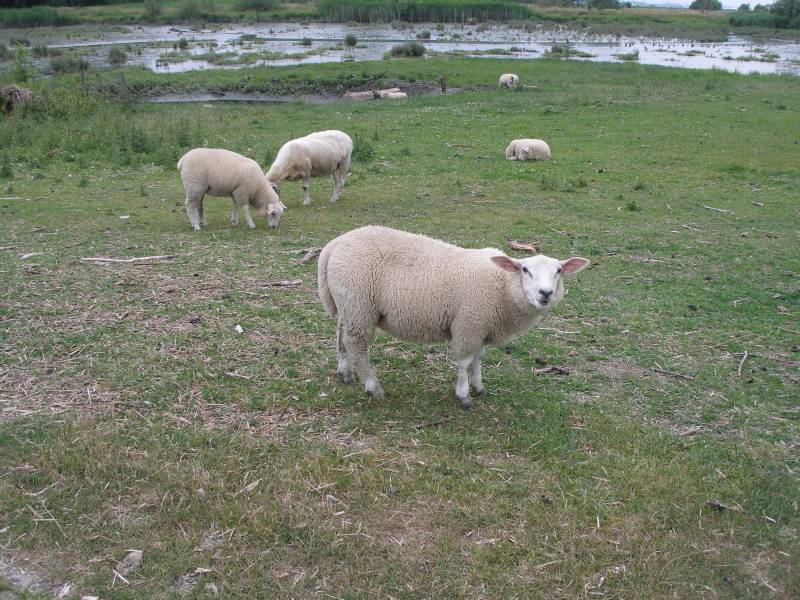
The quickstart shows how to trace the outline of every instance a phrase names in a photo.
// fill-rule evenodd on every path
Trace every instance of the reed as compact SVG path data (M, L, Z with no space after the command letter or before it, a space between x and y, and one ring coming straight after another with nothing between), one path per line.
M492 0L322 0L318 6L318 14L329 21L340 22L389 22L394 21L417 22L465 22L473 19L482 21L491 20L503 21L528 18L531 14L525 5Z

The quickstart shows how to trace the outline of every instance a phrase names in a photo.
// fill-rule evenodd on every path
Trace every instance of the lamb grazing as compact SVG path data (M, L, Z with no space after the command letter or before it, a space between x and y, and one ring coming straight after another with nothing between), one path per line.
M514 139L509 145L506 150L506 158L510 160L548 160L550 157L550 149L547 143L542 140L536 139Z
M304 137L289 141L282 146L269 170L266 174L267 178L276 185L279 192L281 184L284 179L295 181L303 179L304 205L308 205L312 202L309 193L309 179L316 176L331 175L334 182L334 190L329 202L334 202L339 198L348 173L353 147L352 139L346 133L336 130L329 130L310 134Z
M455 394L463 409L471 409L470 386L479 394L485 393L481 375L481 360L486 344L499 345L527 330L558 304L565 294L563 276L579 272L590 264L587 259L579 257L559 260L540 255L518 260L510 258L495 248L466 249L424 236L378 226L368 226L353 230L334 239L324 247L319 258L318 283L321 301L330 316L338 319L337 338L338 372L344 383L354 383L353 366L364 383L365 390L377 399L383 397L384 392L368 359L367 348L377 326L403 340L424 343L452 340L452 351L458 370Z
M185 204L188 217L193 229L199 231L202 226L208 225L203 205L203 199L206 194L219 197L231 197L233 201L231 219L232 225L238 225L238 215L237 208L241 209L250 228L256 227L250 215L249 206L253 206L258 216L266 217L269 228L277 227L285 207L280 201L275 188L266 178L257 162L239 154L224 149L196 148L183 155L177 164L186 194Z
M520 78L515 74L508 73L506 74L502 74L499 79L499 87L514 88L519 84Z

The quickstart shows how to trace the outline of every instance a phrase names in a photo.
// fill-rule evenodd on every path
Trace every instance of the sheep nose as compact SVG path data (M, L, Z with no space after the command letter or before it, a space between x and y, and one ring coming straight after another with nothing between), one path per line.
M553 290L549 290L541 289L540 292L541 297L542 296L543 300L548 301L552 295L553 294Z

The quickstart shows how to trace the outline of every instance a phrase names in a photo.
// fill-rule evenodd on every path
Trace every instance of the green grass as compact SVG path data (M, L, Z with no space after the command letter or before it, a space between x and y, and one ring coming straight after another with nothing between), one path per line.
M0 144L11 173L0 177L0 524L1 556L12 556L56 581L70 580L78 593L110 598L170 597L181 578L201 566L193 598L212 582L222 597L450 597L795 598L800 592L798 526L798 254L797 151L800 79L542 59L514 63L520 78L538 83L535 94L494 89L508 62L491 59L433 59L162 75L126 68L127 81L137 96L168 89L341 90L364 83L431 82L441 74L466 92L390 103L143 105L128 108L77 92L74 74L32 84L45 99L27 119L15 114L0 121ZM537 241L548 256L588 256L593 266L569 282L569 295L541 327L485 355L484 379L489 392L472 414L461 413L453 397L454 372L444 346L420 347L379 334L371 354L389 399L378 402L335 380L334 327L316 298L316 263L299 264L302 251L366 223L381 223L474 247L506 247L506 238ZM357 152L341 201L328 205L329 179L312 179L313 204L303 208L300 184L284 184L282 200L289 206L277 230L232 228L228 200L208 198L209 228L196 235L188 227L175 161L186 149L200 145L230 148L265 163L287 139L328 127L353 134ZM508 139L523 135L547 140L554 156L548 162L518 163L503 159ZM175 261L141 266L86 265L81 256L128 257L176 253ZM110 570L130 547L144 551L143 564L122 582ZM566 376L532 374L544 363L567 368ZM303 281L293 289L267 286L282 279ZM718 512L709 500L735 508Z

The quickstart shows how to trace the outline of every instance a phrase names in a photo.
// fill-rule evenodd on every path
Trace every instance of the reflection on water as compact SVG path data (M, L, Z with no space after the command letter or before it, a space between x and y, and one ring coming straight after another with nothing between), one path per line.
M420 24L401 30L384 25L350 27L342 24L309 24L284 23L199 29L152 26L138 26L92 38L47 40L49 47L80 48L89 62L104 67L112 45L126 45L129 65L141 65L157 72L178 72L210 68L240 68L252 66L374 60L379 59L396 43L430 35L430 39L419 40L432 54L455 52L466 55L513 59L535 59L547 55L555 44L569 50L570 60L619 62L627 58L643 64L702 69L719 69L744 73L787 73L800 76L800 43L778 40L754 41L734 36L724 42L706 43L648 38L631 38L603 35L592 35L568 29L536 28L531 31L505 26L449 25L445 27ZM358 37L357 47L346 47L342 41L348 33Z

